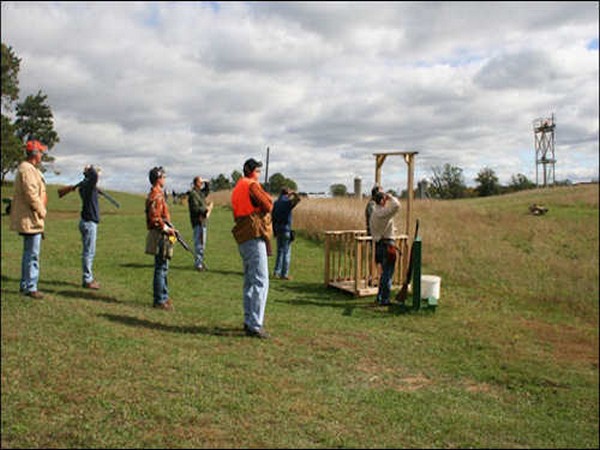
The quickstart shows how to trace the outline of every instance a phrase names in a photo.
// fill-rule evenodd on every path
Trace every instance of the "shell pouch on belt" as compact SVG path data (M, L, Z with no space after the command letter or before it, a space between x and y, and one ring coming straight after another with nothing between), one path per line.
M170 260L173 256L174 244L176 241L176 237L171 235L162 234L161 238L158 244L157 254L161 256L165 260Z
M171 259L173 255L174 242L176 241L175 236L170 236L164 233L159 229L152 229L148 231L146 239L146 247L145 252L146 254L155 255L160 254L163 259Z
M249 240L262 236L262 230L264 227L263 220L256 214L251 214L237 220L232 230L232 233L237 243L240 244Z

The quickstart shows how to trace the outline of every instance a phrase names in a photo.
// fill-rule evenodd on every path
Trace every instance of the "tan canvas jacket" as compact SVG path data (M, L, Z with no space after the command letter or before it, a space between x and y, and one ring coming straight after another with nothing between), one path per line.
M35 234L44 232L45 219L47 212L47 198L45 181L41 173L34 165L27 161L23 161L18 167L14 185L14 194L11 206L11 229L20 233L27 234Z

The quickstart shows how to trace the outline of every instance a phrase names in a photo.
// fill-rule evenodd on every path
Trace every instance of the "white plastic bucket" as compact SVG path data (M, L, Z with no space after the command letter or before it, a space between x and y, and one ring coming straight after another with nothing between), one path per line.
M437 302L440 296L441 277L433 275L421 275L421 298L428 300L429 305L437 305Z

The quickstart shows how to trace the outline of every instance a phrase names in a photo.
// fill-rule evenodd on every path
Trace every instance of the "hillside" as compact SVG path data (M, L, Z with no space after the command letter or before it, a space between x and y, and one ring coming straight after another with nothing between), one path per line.
M231 211L225 206L215 208L208 230L207 273L194 272L191 257L178 247L170 266L169 287L177 309L172 315L151 308L152 257L145 255L144 197L109 191L122 205L118 210L103 200L95 270L103 289L95 293L80 288L79 200L75 193L59 200L54 186L50 186L50 212L42 248L40 289L48 295L44 301L31 301L18 294L22 243L2 215L2 447L138 447L161 448L183 447L268 448L385 447L598 448L598 349L598 184L523 192L506 196L454 201L418 201L414 216L420 218L424 252L424 272L442 276L441 297L436 312L407 313L396 307L385 309L372 307L373 297L357 298L323 287L323 246L316 238L319 228L362 226L362 204L322 203L332 200L303 200L295 214L296 228L304 229L292 248L292 281L271 280L265 325L274 338L264 342L244 337L242 329L242 267L231 233ZM181 205L172 205L173 220L188 241L192 241L187 209ZM531 216L527 209L530 203L543 203L550 211L544 216ZM322 208L332 222L319 226ZM334 225L339 207L342 219Z

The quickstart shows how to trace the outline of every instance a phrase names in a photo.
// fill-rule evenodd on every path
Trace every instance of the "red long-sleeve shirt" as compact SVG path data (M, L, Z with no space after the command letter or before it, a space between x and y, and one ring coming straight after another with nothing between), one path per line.
M146 211L147 229L157 228L163 230L167 228L165 221L171 222L169 210L165 199L163 190L158 185L153 186L146 200Z

